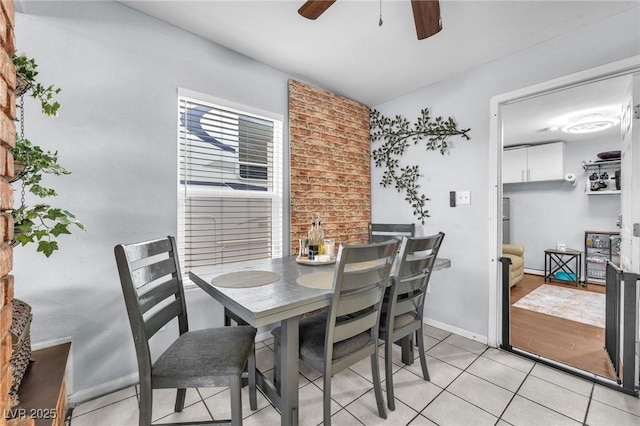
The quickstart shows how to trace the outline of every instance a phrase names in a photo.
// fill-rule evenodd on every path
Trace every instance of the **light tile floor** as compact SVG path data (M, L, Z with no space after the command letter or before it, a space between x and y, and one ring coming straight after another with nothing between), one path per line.
M640 400L600 385L573 376L532 361L429 326L425 326L425 344L431 381L422 380L419 358L409 367L401 363L399 348L394 349L396 409L388 412L388 418L384 420L378 417L371 379L370 363L368 359L333 377L332 423L336 425L516 425L576 425L605 426L640 425ZM188 390L186 406L182 413L173 413L175 390L154 391L154 424L173 422L229 418L229 396L226 388ZM131 387L75 406L66 422L72 426L134 426L138 424L137 388ZM301 364L299 380L300 425L317 425L322 423L322 376ZM248 392L243 388L244 425L280 425L280 415L263 395L258 392L258 410L252 412L248 405ZM273 340L269 339L256 345L257 366L268 375L273 373ZM381 378L384 378L383 359L381 355Z

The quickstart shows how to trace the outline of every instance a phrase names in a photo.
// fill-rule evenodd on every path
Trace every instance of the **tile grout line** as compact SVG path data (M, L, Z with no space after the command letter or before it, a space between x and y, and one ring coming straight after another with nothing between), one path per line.
M566 391L571 392L589 399L591 397L587 397L557 384L543 379L530 373L529 372L518 389L519 392L527 378L531 377L556 386ZM530 399L522 395L517 395L524 399L547 409L557 414L566 418L574 421L578 421L571 417L552 408ZM535 362L534 368L537 365L541 365L546 367L546 365Z

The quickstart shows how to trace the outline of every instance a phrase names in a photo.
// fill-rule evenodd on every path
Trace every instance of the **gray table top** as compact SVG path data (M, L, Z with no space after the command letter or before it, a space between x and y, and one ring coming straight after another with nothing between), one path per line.
M330 301L331 290L310 288L299 285L296 281L299 276L310 273L334 270L334 265L318 266L300 265L295 260L295 256L276 259L267 259L214 266L204 266L193 268L189 274L190 279L198 286L252 326L260 327L279 322L285 319L301 315L328 306ZM281 279L270 284L252 287L224 287L211 285L212 278L231 272L250 270L262 270L275 272L280 275ZM451 260L438 258L436 262L435 270L451 267Z
M564 250L552 249L547 249L546 248L545 253L551 253L565 255L577 255L582 254L582 251L581 251L574 249L568 248Z

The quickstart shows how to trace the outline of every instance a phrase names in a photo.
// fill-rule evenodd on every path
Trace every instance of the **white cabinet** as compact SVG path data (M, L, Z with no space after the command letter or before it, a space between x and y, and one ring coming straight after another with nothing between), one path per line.
M522 182L526 181L527 173L526 175L527 167L527 149L520 148L518 149L503 150L503 165L502 172L503 183L509 183Z
M521 148L505 149L503 152L503 169L502 171L503 183L514 183L539 181L560 180L564 180L564 142L555 142L555 143L536 145Z

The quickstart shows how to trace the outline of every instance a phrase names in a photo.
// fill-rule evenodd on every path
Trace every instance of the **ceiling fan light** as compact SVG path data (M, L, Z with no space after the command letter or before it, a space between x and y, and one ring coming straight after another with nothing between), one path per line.
M568 125L562 128L562 131L566 133L577 134L582 134L596 132L605 130L612 127L616 124L616 120L603 119L599 119L601 120L586 121Z

